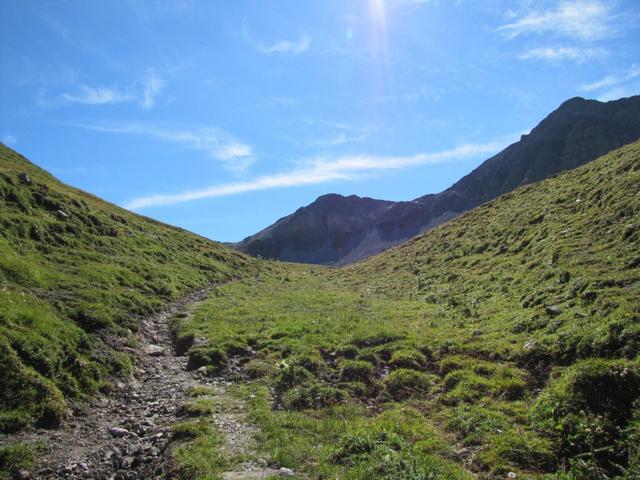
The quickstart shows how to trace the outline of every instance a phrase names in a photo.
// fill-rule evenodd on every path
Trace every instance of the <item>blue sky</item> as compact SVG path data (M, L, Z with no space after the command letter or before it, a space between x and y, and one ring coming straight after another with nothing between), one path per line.
M0 140L65 181L133 210L221 241L237 241L328 192L404 201L445 188L531 128L566 99L575 96L608 100L640 93L640 4L635 0L497 1L446 0L198 1L113 0L71 1L1 0L3 28L0 34Z

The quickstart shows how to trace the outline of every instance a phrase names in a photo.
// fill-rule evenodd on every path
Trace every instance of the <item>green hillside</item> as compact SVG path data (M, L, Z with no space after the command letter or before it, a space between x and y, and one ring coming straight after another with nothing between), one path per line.
M194 388L182 422L175 425L172 458L177 478L213 480L250 464L292 469L294 478L391 480L540 478L562 480L640 477L640 143L634 143L576 170L519 189L385 253L350 267L335 269L253 260L193 234L132 214L61 183L4 146L0 157L0 295L1 427L6 432L31 424L55 428L64 416L69 401L86 398L132 367L121 349L131 342L138 318L202 285L219 284L193 312L175 317L177 346L189 356L188 369L202 369L225 380L216 388ZM230 455L215 415L246 415L256 446ZM31 183L19 178L26 171Z
M275 463L294 469L303 478L393 479L470 478L537 478L572 479L639 478L640 469L640 143L634 143L580 168L539 183L523 187L399 247L361 263L338 270L280 264L259 275L220 287L191 317L181 320L179 331L183 338L207 338L189 351L191 363L241 382L234 394L249 405L251 420L260 427L258 453ZM223 470L210 462L213 424L191 431L192 439L176 448L176 460L189 478L215 478ZM247 458L230 458L231 465Z
M198 287L235 278L256 268L257 262L218 244L184 231L131 213L76 189L66 186L10 149L0 144L0 366L0 431L12 431L32 423L47 427L57 426L65 413L68 399L81 398L101 387L107 388L109 376L125 374L130 367L129 358L118 351L136 329L138 317L157 310L167 303ZM31 181L22 181L18 176L25 172Z

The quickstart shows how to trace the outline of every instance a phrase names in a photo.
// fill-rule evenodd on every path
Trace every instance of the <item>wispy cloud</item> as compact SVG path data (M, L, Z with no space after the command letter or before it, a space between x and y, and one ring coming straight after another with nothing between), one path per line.
M267 44L257 43L253 45L261 52L268 54L279 53L286 53L299 54L307 50L310 45L310 39L307 35L303 35L299 40L293 41L284 40L271 44Z
M138 135L154 138L165 142L174 143L190 149L204 152L211 158L224 162L229 169L237 173L245 171L254 161L252 147L236 138L229 133L217 127L205 127L189 130L182 130L165 128L150 124L138 123L125 123L117 125L73 124L68 125L89 130L108 133Z
M16 137L13 134L7 133L3 135L1 139L4 144L9 146L11 145L15 145L18 141Z
M41 105L50 106L69 104L99 105L125 103L128 102L136 102L141 107L145 109L151 109L154 105L157 96L166 83L159 75L153 71L149 71L147 75L141 79L136 81L125 89L121 89L114 87L96 87L84 85L79 85L77 89L73 92L62 93L59 97L52 100L48 100L43 97L38 100Z
M304 34L297 40L279 40L271 43L262 41L255 38L249 31L245 22L242 23L242 34L245 40L255 49L265 54L292 54L297 55L302 53L309 49L311 43L311 39L308 35Z
M595 82L582 85L581 89L585 91L592 91L610 87L626 83L639 77L640 77L640 65L632 65L632 66L627 73L620 75L609 75Z
M510 39L525 34L554 34L582 40L593 40L603 38L615 34L614 21L615 17L611 10L611 3L600 0L568 0L551 9L531 11L523 16L517 16L510 22L497 29Z
M518 56L521 60L540 60L552 62L559 62L567 60L579 63L583 63L590 60L603 57L607 55L607 50L600 48L588 48L566 47L543 47L541 48L533 48Z
M370 133L376 129L372 126L359 126L341 122L312 122L312 127L329 128L330 130L324 137L310 140L304 142L305 147L320 148L326 148L335 147L351 143L361 142L367 139Z
M417 102L423 100L436 100L440 99L440 94L434 89L423 86L417 89L394 94L373 96L375 97L369 97L362 99L363 104L371 102L376 103L394 103L398 102L411 103Z
M307 146L321 148L334 147L350 143L359 142L364 141L368 136L364 133L355 134L351 135L345 132L332 132L328 137L320 139L307 141Z
M133 95L118 91L117 89L105 87L92 87L81 85L78 91L71 93L65 93L61 95L61 99L68 103L77 103L89 105L98 105L107 104L128 102L136 99Z
M597 98L599 101L608 101L617 99L623 97L640 94L640 65L634 64L626 73L615 75L608 75L599 80L592 83L581 85L581 89L586 92L601 91Z
M173 194L162 194L137 197L124 206L134 210L150 207L177 204L207 198L226 196L254 191L318 184L339 180L357 180L366 175L381 171L396 170L423 165L453 161L463 158L494 153L507 145L506 141L497 141L484 144L466 144L448 150L432 153L423 153L411 156L384 157L371 155L352 155L337 157L320 157L299 162L298 166L292 171L263 176L249 181L215 185L210 187Z
M164 86L166 85L165 81L152 70L141 82L142 86L142 91L139 100L141 106L146 109L150 109L154 106L156 97Z

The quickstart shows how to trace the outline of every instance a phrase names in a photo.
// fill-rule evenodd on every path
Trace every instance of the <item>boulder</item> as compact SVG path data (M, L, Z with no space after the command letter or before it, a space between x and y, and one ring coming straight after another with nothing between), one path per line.
M26 172L23 172L18 175L18 177L19 181L24 185L28 185L32 184L32 181Z
M117 427L112 427L109 429L109 433L113 436L117 438L130 437L134 437L138 436L134 433L129 431L123 428Z
M555 305L545 306L545 313L550 316L555 316L561 313L561 308Z
M158 345L150 344L145 346L143 350L144 350L145 354L149 355L150 356L163 356L165 353L164 348Z

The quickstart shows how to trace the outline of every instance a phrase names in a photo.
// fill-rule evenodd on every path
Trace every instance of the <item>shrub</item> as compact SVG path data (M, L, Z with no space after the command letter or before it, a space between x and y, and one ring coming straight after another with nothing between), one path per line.
M346 398L345 394L341 390L316 383L309 385L303 385L295 387L287 391L283 396L282 401L285 408L292 410L311 409L323 408L341 402Z
M246 343L238 341L227 341L222 345L222 349L226 352L227 355L232 356L243 356L249 354L251 350Z
M189 349L187 369L192 370L205 366L210 366L220 370L227 362L227 354L222 350L214 347L200 346Z
M416 350L408 349L403 349L393 352L390 362L390 364L394 369L403 368L418 370L420 370L424 368L427 362L427 360L424 354Z
M373 366L369 362L358 360L348 360L341 363L341 381L356 381L369 382L373 376L374 370Z
M348 359L354 359L358 356L359 350L355 345L344 345L337 349L337 353L341 356Z
M401 449L404 443L402 439L394 433L383 430L375 433L363 432L346 434L341 438L337 447L331 454L330 459L331 463L344 464L352 464L360 456L364 456L368 457L377 449L381 449L397 451Z
M610 473L618 472L617 464L625 468L630 462L627 435L632 435L628 430L633 414L633 405L640 397L640 369L637 364L620 360L591 359L583 361L566 369L560 378L551 384L540 396L531 409L532 420L541 433L550 437L556 444L557 451L561 459L580 458L591 463L594 468L601 468Z
M429 381L426 374L413 370L401 368L390 373L384 382L386 391L390 396L396 400L403 400L415 396L426 394L429 387Z
M295 386L300 385L306 382L313 380L313 375L306 368L296 365L288 365L279 372L274 381L274 387L277 392L281 393L287 391Z
M358 360L368 362L375 366L377 366L379 362L378 357L373 353L362 353L364 354L360 354L357 358Z
M456 480L468 477L463 473L446 465L442 460L423 452L417 455L411 450L410 444L396 433L385 430L372 433L350 433L342 437L338 445L330 457L331 463L344 465L350 467L345 478L392 480L433 480L443 478Z
M200 397L186 404L183 408L183 413L191 417L207 416L216 413L219 409L217 403L213 400L209 398L205 397Z
M447 404L451 405L455 405L461 402L473 402L484 396L489 392L491 383L489 380L469 370L455 370L445 376L443 386L446 394L442 396L442 401Z
M453 356L454 357L447 357L440 362L440 367L439 372L442 377L446 376L450 372L464 368L463 362L457 357Z
M213 396L216 392L212 387L204 386L199 386L190 387L187 392L188 396L193 398L207 396Z
M492 387L492 392L494 397L512 401L522 399L526 394L526 384L522 379L516 376L503 375L499 375L494 380L494 384Z
M20 443L16 443L14 444L0 447L0 478L6 478L2 476L4 472L15 472L21 469L30 469L34 462L36 455L36 451L32 446Z
M114 314L109 307L101 303L82 302L77 308L73 315L73 317L80 326L85 330L90 332L113 326L114 322Z
M525 469L537 471L551 471L555 469L556 463L555 456L552 451L551 444L548 439L541 438L521 429L515 430L511 429L498 434L493 434L488 439L488 445L492 446L484 453L480 456L480 460L488 465L501 466L515 465Z
M22 428L35 419L38 426L44 428L57 428L67 413L66 403L60 392L51 381L40 376L32 369L22 364L19 357L6 340L0 337L0 358L2 366L0 370L0 415L0 432L11 432Z
M175 440L192 440L197 437L206 433L207 429L204 423L200 421L187 421L173 424L171 428L173 436L172 439Z
M174 331L174 347L177 355L181 355L185 354L194 344L195 340L195 335L192 333L183 333L181 334ZM175 330L178 330L177 327Z
M244 372L250 379L254 379L267 377L272 375L275 371L275 367L272 362L267 361L262 359L258 359L254 358L247 362Z
M324 369L324 363L318 352L306 352L297 355L290 359L290 364L299 366L303 367L311 372L316 373Z

